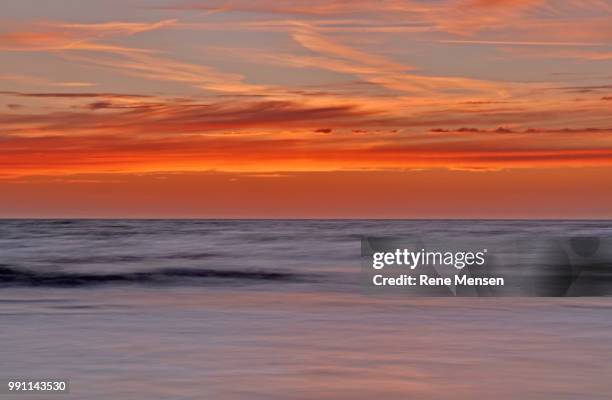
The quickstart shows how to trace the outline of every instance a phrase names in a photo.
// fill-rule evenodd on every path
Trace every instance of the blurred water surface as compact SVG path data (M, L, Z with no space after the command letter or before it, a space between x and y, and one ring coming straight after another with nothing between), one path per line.
M609 399L612 395L612 298L416 298L363 295L359 285L360 237L365 236L431 235L457 237L520 239L528 235L612 235L610 221L474 221L260 220L0 220L0 376L59 377L71 379L71 399L371 399L376 396L387 399Z

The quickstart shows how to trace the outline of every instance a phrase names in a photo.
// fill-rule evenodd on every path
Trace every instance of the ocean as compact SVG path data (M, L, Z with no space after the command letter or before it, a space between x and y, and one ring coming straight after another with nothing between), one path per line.
M538 298L424 298L365 294L360 285L360 239L365 236L435 235L439 237L500 238L511 240L526 237L575 235L612 236L611 221L422 220L0 220L0 377L62 378L70 380L70 395L27 395L20 398L135 399L352 399L484 399L569 400L611 399L612 390L612 297Z

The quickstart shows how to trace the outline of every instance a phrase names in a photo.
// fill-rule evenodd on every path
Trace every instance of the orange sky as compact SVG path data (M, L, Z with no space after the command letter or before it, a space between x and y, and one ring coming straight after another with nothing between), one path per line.
M612 1L574 0L339 1L173 1L43 2L14 0L0 4L0 217L207 217L612 218L612 88Z

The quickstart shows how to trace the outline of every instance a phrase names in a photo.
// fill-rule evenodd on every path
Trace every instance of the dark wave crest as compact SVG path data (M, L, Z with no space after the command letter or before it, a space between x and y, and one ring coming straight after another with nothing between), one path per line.
M273 281L290 282L303 280L303 276L289 273L266 271L201 269L187 268L170 268L146 271L118 273L107 273L95 274L75 272L59 271L50 272L36 271L4 265L0 265L0 287L73 287L120 284L149 285L200 285L217 283L238 284Z

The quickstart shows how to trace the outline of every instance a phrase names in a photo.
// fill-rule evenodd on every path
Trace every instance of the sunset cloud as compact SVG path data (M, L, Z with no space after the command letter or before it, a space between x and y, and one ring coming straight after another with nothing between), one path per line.
M305 174L323 185L326 177L349 171L358 174L433 170L447 184L452 173L483 174L489 171L531 172L591 169L612 172L612 130L610 68L612 49L612 5L602 0L456 0L440 1L390 0L190 1L167 1L160 5L137 8L101 7L97 16L81 1L69 12L58 8L52 18L43 18L15 0L2 9L7 21L0 32L0 173L4 181L19 182L96 175L96 181L110 182L113 175L134 177L138 174L230 174L234 185L238 176L271 183ZM228 178L218 186L230 191Z
M76 50L87 51L97 51L123 54L145 52L149 50L133 48L101 43L100 39L116 36L134 35L135 34L171 26L177 20L166 20L152 23L111 22L98 24L74 24L58 22L36 23L29 26L30 30L4 33L0 33L0 50L9 51L72 51Z
M536 139L524 134L501 139L487 137L480 131L481 136L462 141L416 139L409 136L402 138L388 133L366 139L359 136L332 133L316 136L312 134L258 135L227 135L221 139L216 135L193 135L146 137L116 134L112 135L90 135L78 138L67 136L47 136L29 137L5 136L0 154L3 173L8 176L39 175L51 175L88 172L107 173L139 173L149 171L235 171L266 173L297 171L378 170L395 170L433 168L477 168L500 169L558 167L570 167L578 163L582 166L612 166L612 135L608 132L563 132L572 135L566 143L553 146L547 145L554 136L551 131L541 135ZM591 146L586 146L579 140L586 133L600 135L590 140ZM43 159L31 153L30 148L47 148Z
M99 97L110 98L146 98L151 96L136 94L103 93L79 92L48 92L34 93L22 92L4 91L0 91L0 95L6 95L22 97L45 98L95 98Z

